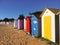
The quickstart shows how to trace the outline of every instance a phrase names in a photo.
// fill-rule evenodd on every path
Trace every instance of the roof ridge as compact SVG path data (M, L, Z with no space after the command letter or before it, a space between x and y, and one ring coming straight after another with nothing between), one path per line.
M47 8L49 9L60 10L60 9L54 8Z
M48 9L54 13L57 14L60 10L60 9L50 8L46 8Z

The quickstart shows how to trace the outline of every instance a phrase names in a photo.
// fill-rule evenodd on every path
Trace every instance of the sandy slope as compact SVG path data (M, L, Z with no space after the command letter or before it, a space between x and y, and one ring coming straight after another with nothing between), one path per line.
M24 31L15 29L10 25L0 25L0 45L54 45L52 44L47 44L47 42L43 41L42 41L39 39L37 39L33 37L32 36L25 33Z

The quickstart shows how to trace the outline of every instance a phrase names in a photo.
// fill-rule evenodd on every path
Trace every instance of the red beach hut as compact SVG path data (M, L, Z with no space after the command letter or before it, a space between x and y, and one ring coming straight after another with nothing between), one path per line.
M29 35L31 32L31 16L27 16L26 19L26 31Z

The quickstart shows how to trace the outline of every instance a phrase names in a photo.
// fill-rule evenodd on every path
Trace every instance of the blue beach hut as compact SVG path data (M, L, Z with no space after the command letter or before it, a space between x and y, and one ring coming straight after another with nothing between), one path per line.
M32 36L33 34L36 38L37 37L41 36L41 19L40 14L43 12L39 11L41 12L36 12L29 14L32 15L31 23L32 27L31 25L32 31Z

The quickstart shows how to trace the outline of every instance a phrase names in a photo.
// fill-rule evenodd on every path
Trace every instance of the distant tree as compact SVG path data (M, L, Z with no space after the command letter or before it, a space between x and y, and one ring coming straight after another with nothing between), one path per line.
M19 15L18 19L24 19L25 18L23 14Z
M3 21L8 22L10 20L8 18L4 18Z
M4 20L0 19L0 23L1 22Z
M10 18L9 21L12 21L10 22L14 21L14 18Z

